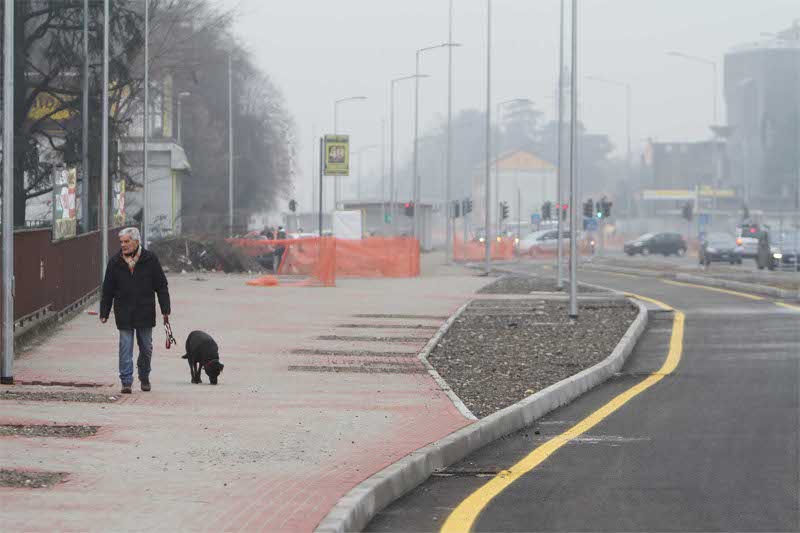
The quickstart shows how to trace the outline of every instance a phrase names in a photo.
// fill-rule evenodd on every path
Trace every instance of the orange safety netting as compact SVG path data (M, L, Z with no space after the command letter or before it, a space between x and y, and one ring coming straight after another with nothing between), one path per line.
M281 258L275 274L286 275L308 276L309 280L293 285L334 286L336 277L413 277L420 274L420 258L418 241L412 238L400 237L376 237L360 240L346 240L326 237L280 240L229 239L230 243L244 251L248 256L266 258L268 264L273 256ZM276 276L265 276L247 283L256 286L273 286L277 284Z
M485 259L485 243L478 241L469 241L465 242L457 236L455 236L453 246L453 256L455 260L470 261L479 261ZM492 260L511 260L514 256L514 239L502 238L499 240L496 239L491 243L490 256Z

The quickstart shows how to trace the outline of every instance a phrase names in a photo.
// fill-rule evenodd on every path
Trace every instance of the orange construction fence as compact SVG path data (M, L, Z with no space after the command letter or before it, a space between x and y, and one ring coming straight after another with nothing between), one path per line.
M278 254L280 261L276 274L305 276L309 278L301 285L320 286L334 286L337 277L364 277L368 278L391 277L414 277L420 274L420 255L418 241L412 238L402 237L376 237L360 240L347 240L330 237L277 240L232 239L228 241L252 257L265 257L269 260L273 255ZM265 276L249 283L261 286L275 286L278 280L273 276Z
M478 241L464 241L457 236L455 236L453 244L453 256L456 261L482 261L485 257L485 243ZM514 240L509 238L500 238L499 240L495 239L491 244L490 251L490 256L492 260L511 260L514 256Z

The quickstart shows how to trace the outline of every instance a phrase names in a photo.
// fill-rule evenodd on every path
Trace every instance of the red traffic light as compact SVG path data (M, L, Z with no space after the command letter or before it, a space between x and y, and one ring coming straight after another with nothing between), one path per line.
M754 228L750 228L750 230L749 230L751 234L754 233L756 233L756 229Z
M408 203L405 203L405 208L409 208L411 207L411 203L410 202L406 202Z

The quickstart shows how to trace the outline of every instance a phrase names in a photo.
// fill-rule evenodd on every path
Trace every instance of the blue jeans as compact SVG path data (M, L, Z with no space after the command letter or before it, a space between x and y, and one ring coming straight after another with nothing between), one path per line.
M134 329L119 330L119 367L120 379L123 386L130 386L133 381L133 362L134 332L139 348L139 355L137 361L137 365L140 381L149 379L149 375L151 370L152 348L152 328Z

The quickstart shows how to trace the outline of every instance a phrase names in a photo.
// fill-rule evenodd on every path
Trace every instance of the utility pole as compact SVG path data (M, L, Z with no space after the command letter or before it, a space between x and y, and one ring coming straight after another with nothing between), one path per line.
M109 112L109 62L110 0L104 0L103 39L103 78L102 101L102 133L101 148L102 152L101 163L101 205L100 209L101 217L101 243L102 247L101 254L102 259L100 272L102 284L105 268L108 262L108 243L109 221L108 211L109 189Z
M578 319L577 290L577 259L578 249L577 244L578 222L578 212L576 204L577 188L577 106L578 94L577 90L578 82L578 52L577 41L578 21L577 0L572 0L572 33L571 38L572 42L571 73L571 108L570 141L570 208L571 212L570 249L570 280L569 303L569 316L574 319Z
M229 119L228 123L229 151L229 166L228 170L229 178L228 188L229 202L229 212L228 217L229 233L229 237L233 237L234 219L234 148L233 125L232 82L232 52L229 52L228 57L228 111Z
M2 209L2 259L3 281L3 344L2 363L0 370L0 384L9 385L13 384L14 338L14 224L13 216L14 196L14 141L15 137L14 124L14 6L15 0L4 0L4 7L3 117L3 186Z
M142 246L147 249L148 243L148 212L149 198L148 175L149 164L148 157L149 125L149 8L150 0L144 0L144 24L145 28L144 33L144 90L143 143L143 205L142 228Z
M452 152L453 148L452 129L453 99L453 46L448 46L448 104L447 127L446 182L445 190L446 236L445 264L450 264L452 257L453 226L456 220L452 217L453 213L452 204ZM453 0L449 0L449 32L448 43L453 43L453 30L454 8Z
M557 148L558 152L557 159L557 268L557 288L563 291L563 225L562 221L563 203L563 165L564 161L563 154L563 134L564 112L563 98L564 94L564 15L565 9L564 0L560 0L559 57L558 92L558 97L557 101L558 107Z
M485 171L485 228L484 232L485 238L485 270L487 277L491 271L491 247L492 243L491 220L491 185L490 181L491 173L491 79L492 25L492 0L487 0L487 51L486 110Z
M83 57L82 80L82 160L82 192L81 196L82 216L82 232L87 233L90 228L90 206L89 202L90 194L90 174L88 149L89 139L89 59L89 0L84 0L83 5Z

